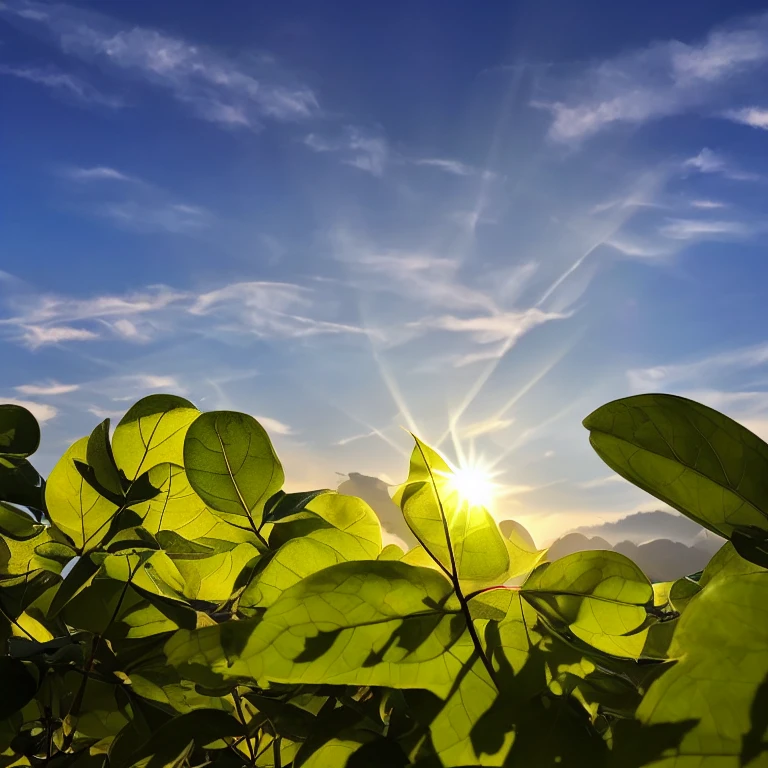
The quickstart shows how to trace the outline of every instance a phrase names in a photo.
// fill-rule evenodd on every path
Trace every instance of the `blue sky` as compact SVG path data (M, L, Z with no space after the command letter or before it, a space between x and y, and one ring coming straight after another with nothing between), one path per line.
M349 470L402 481L411 444L405 426L457 458L494 463L505 494L495 505L499 517L518 517L538 536L660 505L611 475L590 449L580 419L603 402L645 390L691 395L768 435L768 307L765 302L768 183L768 16L762 3L617 3L613 2L395 3L84 2L67 4L0 0L0 400L23 402L44 422L44 443L38 462L46 471L71 441L149 392L170 391L187 396L203 409L231 408L253 413L270 429L293 488L333 486Z

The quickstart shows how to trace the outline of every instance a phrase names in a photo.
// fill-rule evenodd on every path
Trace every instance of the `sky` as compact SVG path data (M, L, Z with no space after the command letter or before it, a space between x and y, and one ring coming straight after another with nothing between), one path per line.
M59 3L0 0L0 401L26 404L43 423L43 443L35 464L46 473L70 443L152 391L182 394L204 410L229 409L252 413L267 429L286 468L289 490L335 486L348 471L404 481L414 432L456 462L478 462L499 472L495 515L522 521L537 537L663 505L613 475L592 451L580 421L596 407L618 398L651 390L685 395L717 408L768 439L768 218L768 13L763 2L629 3L557 0L495 3L309 2L263 3L129 0Z

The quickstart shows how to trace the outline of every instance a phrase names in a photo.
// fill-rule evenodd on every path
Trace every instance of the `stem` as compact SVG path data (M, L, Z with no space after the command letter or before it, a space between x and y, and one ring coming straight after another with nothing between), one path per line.
M274 768L282 768L280 748L281 741L282 737L276 736L273 741L273 756Z
M65 752L71 746L76 730L76 726L82 705L86 688L103 636L110 628L116 619L135 571L131 573L129 564L129 577L124 586L111 617L102 634L95 634L93 640L92 651L85 665L82 681L66 719L73 719L74 723L69 723L68 730L63 739L61 751Z
M247 733L247 724L244 717L240 695L236 688L233 692L233 696L238 716ZM246 744L250 757L252 766L255 766L256 757L250 737L247 735L245 737Z

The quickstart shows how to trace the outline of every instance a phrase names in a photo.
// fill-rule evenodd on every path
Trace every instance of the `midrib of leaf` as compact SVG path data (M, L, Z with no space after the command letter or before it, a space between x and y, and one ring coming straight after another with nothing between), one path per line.
M246 503L231 467L222 437L218 429L218 419L214 423L214 430L218 439L227 470L241 505L245 512L254 533L262 544L268 547L267 542L261 534L259 529L255 525L252 518L250 509ZM251 443L251 435L249 432L248 439L248 445L245 452L243 463L244 464L247 458ZM270 478L274 473L274 467L273 469Z
M458 576L457 568L447 519L430 464L426 457L419 441L413 436L416 441L416 445L428 471L433 490L438 506L451 562L451 574L447 574L452 582L455 593L460 603L470 637L476 650L498 692L501 690L494 668L483 647L474 625L467 600L462 591ZM445 571L444 567L417 535L416 537L435 562Z

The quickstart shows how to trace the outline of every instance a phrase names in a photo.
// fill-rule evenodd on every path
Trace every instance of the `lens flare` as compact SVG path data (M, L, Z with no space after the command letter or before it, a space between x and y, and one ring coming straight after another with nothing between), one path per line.
M452 467L452 474L447 478L452 489L457 492L461 500L466 502L471 506L491 507L496 492L497 484L493 482L494 475L488 472L479 465L472 466Z

